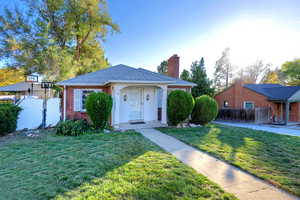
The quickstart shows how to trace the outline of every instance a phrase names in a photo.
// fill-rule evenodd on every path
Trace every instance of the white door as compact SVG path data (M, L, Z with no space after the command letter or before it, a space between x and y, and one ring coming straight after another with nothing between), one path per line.
M143 89L141 88L131 88L128 93L128 97L129 111L129 120L132 121L143 121Z

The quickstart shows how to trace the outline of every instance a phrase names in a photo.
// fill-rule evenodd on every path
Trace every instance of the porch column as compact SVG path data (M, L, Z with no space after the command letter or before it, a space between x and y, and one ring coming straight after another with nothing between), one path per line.
M285 107L285 116L286 114L285 119L285 125L288 125L289 117L289 109L290 103L287 101L286 100Z
M166 85L165 86L161 86L162 92L163 90L162 95L162 108L161 112L162 116L161 121L162 124L167 124L167 95L168 95L167 91L168 89Z
M114 86L113 89L112 94L113 92L113 104L112 121L112 126L115 128L119 128L119 126L120 120L119 122L120 116L120 99L121 87L119 86Z

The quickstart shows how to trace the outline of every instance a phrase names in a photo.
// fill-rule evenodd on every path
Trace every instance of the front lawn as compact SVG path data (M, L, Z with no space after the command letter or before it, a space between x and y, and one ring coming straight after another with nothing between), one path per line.
M171 128L164 128L158 129L161 131L175 137L184 142L209 153L216 157L226 161L268 181L273 184L278 186L299 196L300 196L300 137L292 136L282 135L249 129L212 124L205 127L197 128L185 128L181 129Z
M111 200L128 199L221 199L228 200L236 198L225 192L206 178L180 162L137 133L131 132L117 133L85 135L76 137L58 136L47 134L43 137L39 138L26 139L22 138L0 144L0 199L33 199L37 200L52 199L107 199Z

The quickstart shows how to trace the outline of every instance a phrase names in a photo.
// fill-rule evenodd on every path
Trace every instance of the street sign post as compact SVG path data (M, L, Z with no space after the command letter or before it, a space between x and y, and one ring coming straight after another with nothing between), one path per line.
M53 82L46 81L42 81L41 84L41 88L45 89L44 90L44 94L43 109L43 113L42 128L45 128L46 126L46 121L47 105L47 96L46 98L47 93L47 89L49 89L53 88L54 85Z
M38 82L38 75L34 75L30 74L32 75L27 75L25 79L26 82L30 82L31 84L31 88L32 89L28 88L28 92L32 97L33 93L33 86L34 82Z

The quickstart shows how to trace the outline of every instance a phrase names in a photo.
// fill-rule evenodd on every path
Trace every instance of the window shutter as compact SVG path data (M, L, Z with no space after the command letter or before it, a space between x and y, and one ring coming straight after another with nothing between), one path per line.
M76 112L81 111L82 94L82 90L80 89L74 89L74 111Z

